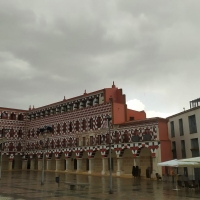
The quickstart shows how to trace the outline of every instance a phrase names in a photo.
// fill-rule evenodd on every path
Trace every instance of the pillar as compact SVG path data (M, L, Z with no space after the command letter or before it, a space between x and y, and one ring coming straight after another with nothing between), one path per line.
M54 171L59 171L61 168L61 160L60 159L56 159L56 170Z
M82 158L77 158L77 168L76 172L81 172L82 170Z
M42 170L42 159L38 159L38 170Z
M117 170L116 175L119 176L122 174L123 174L122 165L123 161L121 157L118 157L117 160Z
M12 170L12 166L13 160L9 160L8 166L8 170Z
M66 158L68 159L65 159L66 164L66 168L65 171L71 171L71 158Z
M34 170L35 168L35 159L31 159L30 162L30 170Z
M135 157L135 166L138 166L140 169L140 157Z
M47 161L46 159L46 164L47 162L46 166L46 170L51 170L51 160L49 158Z
M29 161L25 160L22 160L22 170L27 170L27 162Z
M106 157L104 158L103 156L102 161L102 170L101 174L103 175L108 174L108 158Z
M91 174L94 172L94 158L89 158L89 169L88 173Z

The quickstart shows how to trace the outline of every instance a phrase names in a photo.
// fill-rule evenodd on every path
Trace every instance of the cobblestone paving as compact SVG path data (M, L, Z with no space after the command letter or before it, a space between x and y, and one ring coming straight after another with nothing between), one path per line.
M45 200L61 200L65 199L70 200L81 200L85 199L90 200L112 200L110 199L119 200L151 200L155 199L162 200L172 200L177 199L186 200L200 199L200 189L195 191L188 191L184 189L177 191L172 189L176 187L172 183L160 182L155 181L151 180L139 180L131 178L119 178L113 177L113 194L108 194L109 188L109 177L90 176L84 175L80 175L61 173L45 172L45 184L41 186L41 172L31 171L15 171L11 172L3 172L2 177L0 181L0 200ZM81 190L69 190L65 182L68 182L87 183L91 184L85 189ZM57 176L60 175L60 184L55 183L55 176Z

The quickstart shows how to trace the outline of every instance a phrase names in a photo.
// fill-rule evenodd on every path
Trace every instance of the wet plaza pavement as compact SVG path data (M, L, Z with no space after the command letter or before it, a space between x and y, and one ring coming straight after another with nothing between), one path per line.
M7 172L3 171L2 178L0 181L0 200L29 200L52 200L56 199L63 200L61 199L74 200L88 199L95 200L108 200L112 199L117 200L134 200L132 199L151 200L156 199L161 200L188 199L186 200L199 199L200 197L200 190L190 191L183 189L176 191L172 189L176 187L173 183L150 180L129 178L121 178L113 177L113 194L109 194L109 177L92 176L71 174L63 173L45 172L45 181L44 185L41 185L41 172L31 171L17 171ZM65 182L89 183L90 184L87 188L80 190L69 190ZM55 183L55 177L60 175L60 184Z

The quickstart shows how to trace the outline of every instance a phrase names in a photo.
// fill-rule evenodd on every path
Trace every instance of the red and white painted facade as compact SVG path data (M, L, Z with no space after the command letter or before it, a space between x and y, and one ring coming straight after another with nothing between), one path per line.
M145 177L145 171L148 166L152 167L153 173L157 172L162 173L160 168L157 167L157 162L171 159L171 145L168 137L167 120L160 118L153 118L147 119L144 111L138 112L127 108L125 96L122 92L122 89L118 89L113 83L112 87L89 93L86 92L82 95L71 99L63 99L62 101L38 108L29 108L29 110L22 110L6 108L0 108L0 128L2 135L6 132L6 142L3 146L3 170L23 169L24 170L41 170L42 164L43 150L40 145L38 129L47 125L52 127L53 131L48 141L45 151L45 170L64 171L70 172L95 173L108 174L108 168L109 134L108 129L102 128L107 122L105 117L112 116L110 135L111 133L113 173L119 176L122 174L131 174L133 164L141 169L141 175Z

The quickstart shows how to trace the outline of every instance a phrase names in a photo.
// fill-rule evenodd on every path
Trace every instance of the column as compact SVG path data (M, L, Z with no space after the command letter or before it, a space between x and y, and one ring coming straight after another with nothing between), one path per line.
M51 170L51 159L47 159L49 160L46 160L47 165L46 166L46 170Z
M121 157L118 157L117 160L117 170L116 175L119 176L122 174L123 174L122 167L122 163L123 161Z
M42 159L38 159L38 170L42 170Z
M88 174L92 174L94 171L94 158L89 158L89 169Z
M108 174L108 158L106 157L104 158L103 156L102 161L102 170L101 174L103 175Z
M22 170L27 170L27 160L22 160Z
M13 160L9 160L8 166L8 170L12 170L12 166Z
M61 160L60 159L56 159L56 170L54 171L59 171L61 168Z
M68 159L65 159L66 164L66 168L65 171L71 171L71 158L66 158Z
M81 172L82 170L82 158L77 158L77 168L76 172Z
M30 162L30 170L34 170L35 168L35 159L31 159Z
M135 166L138 166L140 169L140 157L135 157Z

